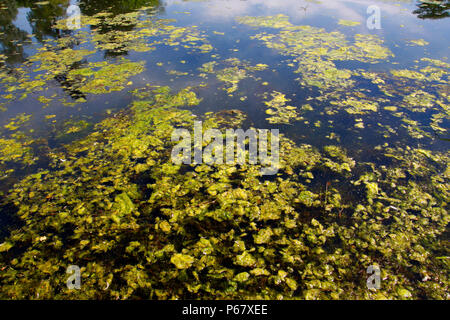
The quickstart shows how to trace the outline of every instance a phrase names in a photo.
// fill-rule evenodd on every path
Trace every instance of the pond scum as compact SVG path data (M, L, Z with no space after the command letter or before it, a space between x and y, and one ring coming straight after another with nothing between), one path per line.
M0 299L389 299L448 299L449 272L448 211L450 170L448 153L405 145L402 141L377 146L372 151L373 163L352 156L342 145L311 146L282 136L279 172L275 177L261 177L259 165L176 165L170 160L172 131L176 128L190 128L198 117L189 110L202 101L193 86L175 92L170 87L147 86L133 92L135 98L129 107L103 120L92 128L87 122L67 122L63 136L89 129L90 134L53 149L40 140L33 140L22 128L31 117L21 113L4 128L0 144L0 163L3 181L9 181L17 168L34 165L37 169L25 175L4 194L3 209L14 212L21 222L0 245ZM290 106L291 99L281 92L270 90L261 98L262 111L270 124L294 124L308 117L308 112L322 108L324 115L332 117L343 113L354 118L356 132L365 130L364 119L383 109L402 121L402 128L415 140L433 139L433 132L447 133L440 125L449 118L448 62L423 58L413 70L399 69L385 74L337 67L338 60L374 64L394 57L377 36L355 34L352 41L338 31L328 32L320 28L292 25L284 15L268 17L240 17L238 23L265 30L252 37L288 57L288 63L299 76L298 84L317 89L304 106ZM207 54L214 50L206 36L195 27L176 27L164 20L141 20L138 12L113 17L105 14L82 18L82 24L96 27L89 33L82 31L73 36L49 42L22 67L12 69L2 66L0 78L6 92L2 106L7 109L8 101L37 94L44 107L58 96L44 96L51 82L63 78L66 89L77 93L72 102L59 100L67 105L83 103L87 94L100 94L123 90L133 76L143 72L145 64L121 58L113 59L113 63L85 61L97 50L146 52L161 44ZM261 81L255 74L268 69L267 65L230 59L215 59L198 70L200 79L214 73L228 95L238 91L240 81L248 77ZM202 115L204 128L240 128L248 116L237 109ZM81 266L81 290L69 290L66 285L68 265ZM371 265L380 266L382 283L379 290L367 290L367 267ZM386 124L380 124L379 134L388 139L398 131ZM134 25L133 31L99 31L113 25ZM356 83L372 82L374 93L358 89ZM430 114L431 123L425 128L415 115ZM95 44L95 51L82 46L90 40ZM339 25L350 28L354 23L342 20ZM44 157L48 166L38 169ZM59 21L58 28L65 29L65 21Z

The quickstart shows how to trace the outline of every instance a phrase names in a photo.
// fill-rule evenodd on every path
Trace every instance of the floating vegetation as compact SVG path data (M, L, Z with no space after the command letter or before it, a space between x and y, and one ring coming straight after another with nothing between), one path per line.
M73 89L75 89L83 93L100 94L123 90L131 77L141 73L144 71L144 64L137 62L131 62L128 60L123 58L118 61L117 64L110 65L106 62L94 63L90 63L84 68L72 70L67 74L67 79L70 83L74 83Z
M225 110L215 113L206 113L205 115L208 122L209 126L216 128L235 128L240 127L247 118L247 115L243 112L239 110L235 109L231 109L229 110Z
M409 108L413 111L418 112L425 112L426 109L429 108L433 107L435 98L434 96L428 93L421 90L418 90L404 97L403 101L405 107Z
M277 28L282 29L288 27L293 27L289 20L288 16L281 14L274 16L268 16L252 17L248 16L242 17L238 17L237 20L240 23L246 24L253 27L264 27Z
M23 113L21 114L20 114L14 118L7 124L3 127L11 131L15 131L22 127L25 124L31 120L32 115L28 115Z
M24 67L9 70L4 67L0 68L0 82L7 86L6 90L8 94L1 96L5 101L0 108L5 110L5 103L20 99L25 99L28 95L46 91L52 81L60 81L64 89L70 92L73 102L67 102L64 97L59 100L64 104L72 106L86 101L85 94L103 94L124 89L129 82L129 78L143 72L145 66L140 62L132 62L121 57L112 63L104 61L100 62L89 61L93 54L100 50L115 55L126 54L131 51L140 52L155 50L158 46L165 45L177 50L181 48L207 53L213 50L206 37L195 26L189 27L176 27L170 24L175 21L166 19L154 20L142 19L146 14L145 9L130 13L115 15L108 13L99 13L93 16L81 16L81 30L72 35L49 41L36 54L29 57ZM66 18L58 21L54 26L57 30L67 30L71 27ZM54 97L40 96L39 101L46 105L53 101ZM87 42L95 43L95 50L89 50L84 48ZM129 28L125 31L114 30L118 27ZM88 27L92 28L89 34L82 30Z
M398 112L398 108L402 107L412 112L426 112L432 110L446 120L450 120L448 112L448 94L442 94L441 85L447 84L450 64L440 60L425 58L420 59L414 69L392 69L391 74L370 72L363 69L354 70L337 67L337 63L345 61L355 61L374 64L385 61L394 56L388 48L383 46L383 40L374 35L355 34L353 43L342 33L338 31L327 32L323 29L309 26L294 26L288 22L287 16L279 15L264 18L241 17L236 20L240 23L250 25L254 27L265 27L277 29L275 33L267 32L259 33L252 37L263 42L266 46L294 59L288 65L292 66L296 63L298 67L295 72L301 75L297 80L304 87L315 87L320 89L321 96L311 98L321 104L329 104L325 111L329 115L333 115L343 110L352 115L363 115L377 112L381 108L392 111L394 117L404 116ZM431 133L426 131L425 127L418 124L414 128L415 134L412 134L412 127L407 127L408 134L415 138L432 137ZM362 91L359 86L362 78L370 80L379 90L382 94L374 94L368 90ZM360 129L365 129L364 118L355 125ZM348 25L353 24L342 19L341 24ZM403 97L403 101L398 103L397 96ZM315 121L315 127L320 126L319 122ZM422 44L421 40L414 43ZM269 113L275 113L272 109Z
M349 20L340 19L338 23L340 25L347 26L351 26L349 27L360 25L361 23L357 21L353 21Z
M352 97L351 97L344 100L336 101L332 101L331 104L339 106L345 108L345 111L349 113L350 114L364 114L370 111L375 112L379 111L378 110L378 103L367 100L360 99L356 99Z
M421 46L425 46L429 44L429 42L428 42L423 39L419 39L417 40L412 40L408 41L408 44L411 45Z
M303 75L299 80L302 85L314 86L324 89L347 87L354 83L350 80L352 74L349 70L337 68L334 61L356 60L363 62L373 63L393 56L389 49L382 46L383 41L375 35L355 34L353 45L349 44L344 34L337 31L327 32L323 29L309 26L295 26L285 22L289 17L282 15L264 18L241 17L236 20L240 23L258 27L271 27L282 30L277 33L270 33L264 32L252 37L264 42L267 47L280 51L284 55L293 56L299 67L296 72ZM266 20L270 22L268 26Z
M268 68L268 65L262 64L258 64L252 67L249 63L241 61L236 58L231 58L222 62L226 65L230 65L232 66L217 70L216 71L216 67L218 63L217 61L212 61L204 64L199 69L206 77L206 73L215 73L218 80L226 83L226 87L224 90L231 96L238 88L239 82L249 77L255 78L251 73L258 71L262 71Z
M427 78L422 74L418 72L410 70L391 70L391 72L394 76L417 80L423 80Z
M0 55L1 112L18 101L38 103L47 108L41 117L49 133L34 132L32 122L39 113L19 110L2 124L0 142L0 209L14 212L21 223L10 227L0 241L0 299L448 299L449 281L448 205L450 197L450 155L445 146L450 118L448 74L450 65L444 60L425 58L398 64L380 36L354 33L359 22L340 19L338 31L304 25L294 26L285 15L237 18L238 23L266 48L256 61L245 58L246 51L263 50L250 44L226 47L230 37L216 31L220 52L200 27L153 16L156 8L144 8L123 13L102 12L81 16L81 29L71 31L65 19L52 24L59 36L46 39L21 64L6 64L7 56ZM250 129L261 123L287 131L280 134L280 159L276 176L261 176L262 164L175 164L171 158L174 129L194 130L194 121L202 120L204 130ZM81 267L82 289L68 290L66 268L72 264ZM367 289L367 267L380 266L382 284L379 290ZM421 39L407 43L420 46L429 44ZM173 80L173 88L161 85ZM249 150L244 151L245 159L250 158ZM78 108L59 108L62 104ZM207 140L200 147L208 148Z
M56 125L57 129L54 135L54 139L59 143L65 143L70 142L89 133L89 131L92 127L92 124L85 120L76 120L73 119L65 121L61 124L58 121ZM52 119L51 115L49 119Z
M15 139L6 139L0 138L0 164L4 164L7 162L17 162L19 161L25 164L30 165L34 163L32 149L27 145L22 142Z
M240 69L240 68L236 66L234 67L226 68L218 71L217 76L218 80L227 83L229 87L225 91L230 94L234 92L238 89L238 84L239 82L247 77L247 74L245 69Z
M449 186L441 174L448 157L425 150L386 149L386 156L395 160L387 167L377 168L363 163L358 164L339 146L326 146L324 155L309 145L297 146L286 138L282 138L281 172L290 175L273 181L262 179L257 166L204 165L176 166L170 160L171 131L178 126L192 126L193 116L177 107L199 103L194 93L188 89L172 95L167 88L153 89L145 100L136 100L127 111L102 121L90 136L66 146L53 160L52 169L28 176L15 186L7 198L18 207L18 216L28 223L1 244L1 259L6 268L0 276L2 298L100 298L117 299L145 297L162 299L195 297L202 298L342 298L406 298L403 289L409 291L409 297L444 297L448 286L445 269L431 266L444 266L445 261L431 254L441 246L441 241L427 241L445 231L449 216L444 208ZM363 174L354 178L355 188L364 185L368 200L355 203L344 201L338 187L327 183L326 190L311 191L301 183L306 177L313 178L312 172L332 172L343 177L353 171L356 165ZM372 263L383 265L384 287L372 293L353 279L354 275ZM84 290L69 291L65 285L64 270L70 263L82 266ZM211 115L207 123L212 126L237 124L243 119L240 112L228 111L221 115ZM406 180L406 174L426 179L420 184ZM337 215L345 215L348 223L340 224ZM225 114L240 120L222 122ZM430 279L417 284L417 277ZM274 98L284 96L274 92Z
M98 49L116 53L122 53L131 51L144 52L154 50L156 45L162 43L169 46L180 46L190 49L197 49L204 53L210 52L213 48L208 42L205 36L195 26L189 27L176 27L169 24L175 20L162 19L156 20L143 19L146 14L144 9L140 11L117 15L113 16L108 14L100 14L89 17L81 16L81 27L97 27L92 34L92 41L95 42ZM56 26L59 29L63 30L67 28L67 20L59 20ZM129 27L125 31L114 29L114 27ZM132 26L132 30L128 29Z

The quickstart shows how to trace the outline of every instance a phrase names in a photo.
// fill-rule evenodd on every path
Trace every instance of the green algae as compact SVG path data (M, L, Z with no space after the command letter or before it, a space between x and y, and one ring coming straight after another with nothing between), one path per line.
M353 21L349 20L340 19L338 23L340 25L347 26L351 27L360 25L361 23L357 21Z
M186 269L190 267L194 262L194 258L192 256L180 254L176 254L171 257L171 262L179 269Z
M263 27L278 28L282 29L283 28L290 27L293 25L289 22L289 18L286 15L280 14L276 16L272 16L268 17L269 16L253 17L248 16L242 17L238 17L237 20L239 23L243 23L253 27Z
M132 31L128 31L112 30L105 33L101 32L94 32L92 39L95 42L98 49L116 53L122 53L131 51L144 52L155 50L157 45L162 44L173 47L179 46L185 48L199 51L203 53L209 53L214 49L209 43L204 35L194 26L186 28L182 27L176 27L169 24L172 20L149 21L140 19L141 13L133 13L125 22L117 20L121 16L116 16L113 21L108 17L103 18L101 24L109 27L130 25L134 27ZM90 26L92 22L87 21L86 24Z
M2 266L0 297L19 299L186 299L415 299L419 298L446 299L448 290L448 244L442 238L447 229L450 169L448 154L421 148L402 148L385 144L370 151L381 165L356 161L359 157L340 145L327 145L322 148L296 143L283 136L281 140L280 174L265 180L259 173L260 165L175 165L170 161L171 133L175 128L191 128L196 116L180 107L196 106L202 101L190 87L175 93L167 87L147 87L133 91L135 99L128 109L115 114L96 125L92 134L50 152L50 168L26 176L13 187L4 201L18 210L18 215L25 224L0 245L0 259ZM295 57L301 84L322 89L320 97L303 106L301 110L318 110L317 101L329 103L332 109L353 115L362 131L367 116L381 108L391 112L406 109L401 115L403 125L414 138L427 137L419 121L408 118L406 112L441 111L449 100L444 86L412 88L402 81L445 82L445 62L426 61L430 66L414 72L401 70L391 76L374 72L355 72L337 67L336 61L357 60L370 63L390 56L377 37L356 35L353 45L339 32L326 32L322 29L292 26L284 16L241 20L253 27L268 27L281 29L283 40L267 45ZM27 79L23 88L30 92L45 90L45 82L60 73L66 74L81 92L92 94L121 90L145 67L140 63L118 58L114 64L82 62L82 68L71 68L91 54L68 52L68 59L62 64L46 63L42 71L49 72L48 78ZM201 72L215 75L229 93L237 92L240 81L268 68L262 64L254 65L234 59L220 63L215 61L202 66ZM280 92L272 91L263 98L272 124L286 124L299 119L297 109L286 105L289 100ZM0 141L0 162L34 163L30 145L18 135ZM142 37L131 36L121 42L121 33L97 38L97 47L115 52L153 50ZM243 111L233 109L204 115L205 128L240 128L248 117ZM199 48L190 30L167 27L165 45ZM108 25L129 26L139 24L136 12L111 19L103 15L83 19L83 23L93 26ZM65 268L72 263L82 266L83 290L71 291L66 288ZM370 265L381 265L383 287L376 292L367 290L365 269ZM383 98L352 91L361 76L385 91ZM89 126L86 122L68 121L63 135L75 135ZM438 130L449 114L433 113L433 130ZM29 119L23 114L5 128L14 132ZM139 34L152 35L157 31L144 25ZM277 40L276 35L263 35L260 40ZM310 121L325 127L328 121L314 119ZM390 99L389 94L401 96L401 101ZM213 47L206 45L199 50L207 52ZM396 130L384 125L391 134Z
M281 171L289 176L271 181L262 180L257 166L238 167L226 165L180 167L171 163L167 150L172 130L181 125L192 125L193 115L176 107L198 104L199 100L189 88L173 94L166 88L155 88L141 100L136 100L127 112L120 113L97 124L97 131L59 151L50 170L28 176L11 191L8 199L18 207L19 216L28 223L0 245L2 263L8 266L1 275L2 297L65 298L182 298L194 293L201 298L301 298L340 299L353 297L366 298L414 298L420 295L444 297L448 283L445 273L430 266L443 264L431 254L441 243L427 239L443 233L449 218L444 208L449 186L441 176L442 164L448 163L448 156L426 150L385 149L386 157L396 160L386 168L357 164L341 146L326 145L324 154L309 145L298 145L282 137ZM343 200L338 186L327 185L326 191L313 192L301 183L305 172L332 172L343 176L359 168L355 180L355 188L362 184L368 200L354 203ZM364 286L354 281L354 274L373 263L380 263L384 274L383 288L376 292L367 291ZM74 263L82 266L84 290L68 291L65 286L64 267ZM238 111L210 115L205 123L209 127L236 126L245 118ZM428 183L405 183L406 173L428 179ZM429 276L431 280L412 286L418 276ZM339 223L336 219L344 211L349 224ZM113 260L99 259L114 251ZM202 192L203 187L220 192ZM37 268L29 269L30 259ZM318 212L313 219L307 212ZM399 289L399 282L410 294ZM370 237L375 231L380 237ZM388 224L382 222L387 219L393 220ZM73 232L65 232L68 225Z
M141 73L144 71L144 67L143 63L137 62L132 62L126 59L120 59L117 64L108 65L107 63L93 63L84 68L73 70L67 74L67 79L70 81L76 82L76 89L84 93L103 94L115 91L120 91L124 89L131 77Z
M408 95L403 98L403 105L407 108L411 109L412 111L419 112L424 112L425 110L434 106L435 97L432 95L426 92L421 90L418 90Z
M79 97L80 93L85 94L103 94L123 90L129 82L128 78L144 71L142 63L118 59L109 65L104 62L95 62L91 60L94 54L101 51L116 55L127 54L132 51L139 52L147 52L164 45L172 48L172 50L186 49L192 52L209 53L214 49L203 32L197 26L185 27L177 27L172 24L175 20L161 19L143 19L147 13L143 9L128 13L116 15L106 12L102 12L92 16L81 15L81 29L72 35L46 41L45 45L35 54L29 57L25 63L25 67L8 70L4 65L0 69L0 82L7 86L7 94L2 97L6 101L2 103L1 111L7 103L16 100L21 100L39 92L44 93L55 79L62 82L62 87L70 93L73 99L69 101L64 97L59 99L63 105L73 106L86 101L85 97ZM54 28L61 30L66 30L70 27L66 18L55 23ZM46 107L54 98L43 95L38 98ZM94 43L95 50L89 50L85 48L85 43ZM132 28L126 31L121 31L114 28ZM92 28L90 33L83 30L87 27Z
M445 284L444 275L426 267L431 256L426 253L432 249L416 236L403 237L417 233L442 232L449 215L439 207L443 200L425 192L417 184L405 194L393 192L389 201L382 200L386 195L383 191L392 180L376 171L362 178L367 187L369 201L366 205L348 206L346 210L353 212L350 225L338 224L331 216L323 215L302 224L299 219L306 214L303 208L320 211L324 200L327 211L337 213L343 206L335 188L329 188L325 198L310 191L296 180L301 177L291 172L291 178L261 183L258 171L252 167L214 166L209 173L197 170L180 173L181 168L170 163L161 146L169 141L170 127L193 118L184 111L178 111L171 106L189 91L172 96L166 89L154 90L154 99L133 103L133 117L125 114L108 119L97 126L101 130L74 144L58 157L66 160L55 162L55 170L30 176L20 183L10 197L19 207L19 215L29 223L2 245L2 260L9 266L2 275L2 295L18 298L28 296L71 298L135 298L143 294L153 298L185 297L192 293L202 297L303 298L375 298L380 296L405 298L404 292L398 292L398 282L407 286L416 274L434 274ZM283 170L302 172L331 162L310 146L297 146L283 137ZM356 260L373 263L371 255L381 255L385 282L381 292L372 293L351 280L360 267L351 263ZM77 263L83 266L85 290L67 291L61 271L68 263ZM423 291L435 298L445 292L445 286L436 290L436 282L431 280L410 291L410 298ZM436 217L425 224L414 224L407 213L410 208L421 208L425 215ZM339 162L355 164L339 146L327 146L326 153ZM146 169L139 175L153 177L154 181L140 186L134 183L135 168L142 164L136 159L145 159ZM108 252L116 252L124 263L91 259ZM218 183L223 184L221 194L200 193L202 187L210 187ZM438 156L424 150L412 161L422 161L430 157L439 162ZM409 266L417 258L423 263L407 272L398 271L398 264ZM137 139L147 146L136 154L136 146L128 149L130 138ZM62 232L68 223L74 225L70 246ZM398 223L383 224L375 218L386 219L388 214L400 219ZM323 250L338 236L344 245ZM28 249L18 256L10 251L17 246ZM38 268L31 270L27 268L30 255ZM230 258L237 270L221 263ZM378 238L367 238L375 230L382 235ZM57 231L50 234L44 230L50 225ZM17 272L26 273L27 277L16 278ZM84 157L72 157L84 151L88 152ZM393 202L400 211L389 210ZM53 258L48 257L44 248L49 248ZM405 165L403 170L410 170L407 162L399 161ZM397 189L404 190L404 185L398 184ZM266 226L258 229L256 222ZM261 280L266 283L261 292ZM41 284L38 291L33 283ZM199 231L192 234L191 227ZM14 287L8 283L14 279Z
M72 65L83 60L86 57L95 53L95 51L91 51L83 49L79 50L74 50L70 48L66 48L62 50L54 52L51 47L44 47L35 55L29 58L29 62L36 62L40 64L40 66L33 70L35 71L46 71L47 75L46 80L51 79L51 76L57 75L68 71Z
M8 129L10 131L15 131L22 127L25 124L31 120L32 115L28 115L24 113L22 113L13 118L9 123L4 126L4 128Z
M326 114L332 116L344 111L351 115L367 115L378 112L380 108L391 111L393 117L407 118L406 114L397 111L399 107L412 112L428 112L433 110L435 116L439 116L443 119L448 119L448 94L444 93L441 88L448 82L448 72L449 64L440 60L425 58L420 59L412 69L392 69L389 74L382 72L371 72L363 69L351 70L337 67L337 63L341 61L355 61L373 64L387 61L394 56L390 50L383 46L383 40L377 36L368 34L353 34L353 43L349 37L337 31L328 32L324 29L307 26L295 26L287 22L287 16L280 15L267 17L267 24L262 17L241 17L236 20L240 23L256 27L272 28L276 30L259 33L251 38L262 42L268 47L294 59L287 65L292 66L298 65L296 73L300 74L298 81L304 88L316 87L320 89L321 95L310 100L329 105L326 109ZM416 139L431 138L435 129L421 123L401 125L411 137ZM360 89L361 78L369 80L376 86L382 94L373 96L372 90ZM359 119L354 127L363 130L367 128L364 124L364 119ZM315 127L320 127L321 122L314 121ZM399 102L396 97L402 97L403 101ZM415 44L425 44L421 40ZM442 127L433 124L437 129ZM268 113L276 113L273 109Z
M72 91L76 90L84 93L101 94L124 89L129 78L143 72L144 68L142 63L131 62L125 59L118 59L117 64L108 64L107 62L95 63L87 63L87 66L82 68L72 68L75 64L79 63L89 55L93 54L96 51L65 49L56 53L47 48L28 59L33 66L36 62L39 66L33 71L39 73L33 78L27 74L25 70L21 70L21 73L16 81L18 85L10 85L7 91L21 93L23 98L30 94L46 91L51 81L57 78L64 77L65 81L63 88ZM44 95L37 98L40 102L46 105L53 101L53 97L48 97ZM84 101L84 99L79 98L73 102L73 105Z
M225 83L226 85L224 89L230 96L239 89L239 83L243 80L247 78L252 78L256 79L254 73L259 71L263 71L267 69L269 65L261 64L257 64L253 66L249 63L245 61L241 61L236 58L230 58L225 60L220 64L229 65L231 66L219 69L218 68L219 62L215 61L208 62L203 64L201 68L198 70L202 72L199 76L207 77L207 73L214 74L218 80Z
M323 29L309 26L294 26L290 24L284 23L279 24L273 23L266 25L263 19L255 19L251 17L241 17L236 20L242 24L247 24L256 27L270 27L282 30L278 33L260 33L253 37L264 42L266 46L281 52L282 54L294 57L299 66L296 72L303 75L299 80L302 85L316 86L322 89L326 89L351 86L354 83L350 80L351 74L350 70L336 68L334 61L340 61L355 60L363 62L375 63L380 60L384 60L394 55L390 51L390 50L382 46L383 41L379 38L373 35L354 34L354 44L350 45L345 35L337 31L327 32ZM272 17L265 17L269 21L286 21L287 16L279 15Z
M394 76L398 77L402 77L410 79L421 80L423 80L427 78L421 73L415 71L409 70L391 70L391 72Z
M378 103L372 101L351 97L343 101L332 101L331 104L340 106L341 107L345 108L345 111L350 114L364 114L370 111L375 112L378 110Z
M240 110L234 109L225 110L214 113L210 112L205 114L205 121L208 127L217 128L237 128L241 126L247 118L246 114Z
M29 146L29 144L23 144L22 142L15 139L6 139L0 138L0 164L4 164L6 162L20 162L29 165L34 163L33 155L32 150Z
M215 61L210 61L212 62L204 63L200 69L199 67L199 71L206 73L212 73L214 72L214 68L217 64L217 62Z
M408 41L408 44L411 45L421 46L425 46L429 44L429 42L428 42L423 39L418 39L416 40L412 40Z
M292 106L286 105L286 102L289 102L290 100L286 98L284 94L275 91L271 93L271 100L265 102L267 108L266 110L266 114L271 116L266 118L267 121L272 124L289 124L293 120L299 120L298 112L296 110L297 108Z
M217 74L217 79L228 84L229 87L225 91L230 94L234 92L238 89L238 86L239 82L247 77L247 74L245 69L240 69L240 68L236 66L234 67L226 68L218 71Z
M34 165L38 159L36 152L36 148L40 143L40 141L35 140L30 136L33 132L33 129L27 129L29 121L31 120L32 115L28 115L23 113L11 118L2 131L2 138L0 138L0 180L9 178L13 174L16 169L23 168Z

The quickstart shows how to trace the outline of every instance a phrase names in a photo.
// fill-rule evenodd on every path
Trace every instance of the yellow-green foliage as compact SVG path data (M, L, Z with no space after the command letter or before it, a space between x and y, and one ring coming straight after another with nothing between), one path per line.
M448 290L446 259L434 254L446 245L439 237L445 230L449 217L445 207L448 200L448 155L421 149L386 149L377 154L392 160L388 166L357 164L342 147L331 145L325 147L323 153L309 145L297 145L285 137L281 138L281 170L279 176L268 180L260 176L259 166L207 165L175 165L170 161L171 133L176 127L192 127L193 115L177 107L199 104L199 100L189 88L174 94L164 87L150 91L144 100L135 100L129 110L116 114L97 125L95 132L58 152L50 168L27 176L12 189L5 201L14 205L25 224L0 245L0 257L3 268L0 278L2 298L112 299L141 298L177 299L186 298L334 299L353 298L445 298ZM368 291L354 276L371 264L382 264L383 288L375 292ZM354 185L343 187L328 182L322 190L308 189L304 178L314 179L312 172L343 178L350 173ZM205 122L208 127L236 125L243 117L240 112L209 114ZM72 264L80 265L82 274L82 290L67 290L65 269ZM354 202L342 196L351 192L360 192L361 188L368 195L366 200ZM418 284L417 277L429 277ZM405 176L415 176L414 182Z

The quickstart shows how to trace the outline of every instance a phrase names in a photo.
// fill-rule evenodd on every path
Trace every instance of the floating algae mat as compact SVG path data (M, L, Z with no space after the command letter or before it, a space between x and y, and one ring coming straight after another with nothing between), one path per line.
M450 272L449 217L450 185L450 96L448 48L448 8L427 2L391 1L306 1L302 3L263 1L252 3L237 0L224 7L222 1L163 2L155 1L78 1L79 15L71 15L68 1L21 2L0 0L0 235L0 299L449 299ZM258 139L249 134L241 140L244 150L236 150L243 162L209 161L230 150L221 146L227 132L258 132ZM189 145L187 158L204 149L205 159L179 163L172 156L178 144L173 134L181 131ZM267 139L276 174L264 175L265 161L252 161L255 144L263 154L262 131L272 130ZM376 4L382 12L381 28L369 28L367 7ZM69 269L79 267L80 288L68 287ZM210 133L217 138L214 145L206 138ZM191 141L200 134L204 141Z

